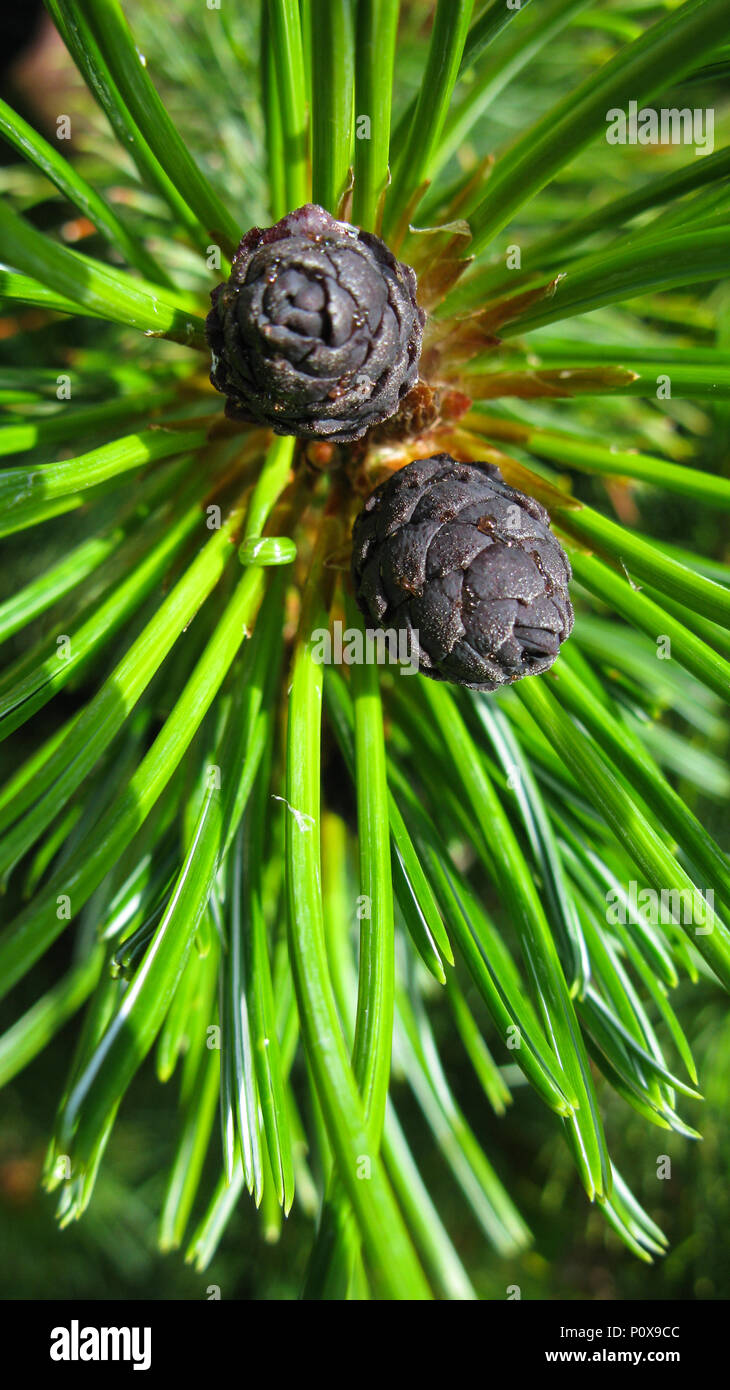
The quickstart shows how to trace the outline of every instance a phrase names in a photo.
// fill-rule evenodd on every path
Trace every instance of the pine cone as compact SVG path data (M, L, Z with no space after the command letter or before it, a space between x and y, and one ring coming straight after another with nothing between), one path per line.
M405 629L410 633L411 655L424 675L488 691L527 676L548 670L573 627L573 611L567 588L572 575L568 558L550 529L548 512L536 501L508 486L494 465L459 463L446 453L408 464L375 489L356 520L353 531L352 575L358 603L367 621L381 628Z
M425 315L416 302L416 277L411 268L397 261L385 244L376 236L336 220L318 205L307 205L291 213L267 230L254 228L243 237L234 260L230 279L214 289L206 330L213 357L212 384L228 397L226 412L229 417L268 425L278 434L331 439L341 443L355 440L393 414L417 378Z

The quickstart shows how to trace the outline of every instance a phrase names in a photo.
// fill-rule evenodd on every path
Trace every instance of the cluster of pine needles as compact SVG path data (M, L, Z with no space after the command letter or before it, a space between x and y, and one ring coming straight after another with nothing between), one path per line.
M0 989L12 1010L0 1043L0 1082L10 1082L78 1011L79 1023L44 1172L64 1225L85 1212L124 1095L145 1062L179 1088L179 1127L161 1215L160 1242L206 1267L242 1194L287 1213L300 1197L313 1219L308 1297L473 1298L473 1283L421 1173L423 1150L398 1119L407 1089L484 1239L509 1262L532 1236L477 1132L495 1137L528 1085L555 1116L583 1187L634 1256L651 1261L667 1241L621 1175L622 1133L604 1134L605 1095L612 1089L650 1125L694 1140L700 1082L671 994L682 978L730 989L730 862L705 825L727 796L725 708L730 690L730 566L721 549L730 485L720 446L730 399L728 185L726 0L614 0L598 8L580 0L300 0L176 5L170 14L116 0L46 0L62 42L71 143L42 134L2 103L0 132L19 156L2 170L0 448L2 782L0 786ZM336 620L359 628L348 579L350 521L363 495L392 468L439 451L498 464L507 482L543 502L574 566L575 632L551 672L490 697L371 664L337 668L314 660L313 634ZM310 200L381 236L416 272L428 318L422 365L427 397L397 438L384 431L356 451L309 445L229 422L209 382L204 315L242 234ZM715 109L715 152L606 144L606 112L634 101ZM445 1017L493 1119L464 1115L438 1047ZM671 500L688 522L682 547L663 537ZM48 952L61 966L54 983L33 987ZM215 1151L221 1176L210 1191L206 1158Z

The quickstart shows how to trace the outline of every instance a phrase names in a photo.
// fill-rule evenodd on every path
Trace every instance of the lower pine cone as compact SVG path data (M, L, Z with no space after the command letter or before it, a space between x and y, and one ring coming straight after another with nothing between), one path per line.
M407 464L373 492L353 525L352 576L358 604L367 622L378 628L408 631L411 657L424 675L486 692L550 668L574 625L568 586L573 574L565 551L551 531L548 513L538 502L507 485L496 467L485 463L459 463L446 453Z

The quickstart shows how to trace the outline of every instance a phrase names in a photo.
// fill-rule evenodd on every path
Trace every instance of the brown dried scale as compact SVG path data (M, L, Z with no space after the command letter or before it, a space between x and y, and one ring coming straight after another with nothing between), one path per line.
M380 238L337 220L317 205L304 205L267 229L252 228L241 240L228 281L216 287L211 296L213 306L206 322L213 363L210 381L227 397L226 412L230 417L269 426L277 433L344 443L354 441L396 412L400 402L417 380L424 316L416 301L416 276L411 268L398 261Z
M352 575L358 603L369 624L386 629L407 630L411 636L411 651L424 675L487 691L549 669L573 627L573 612L568 590L572 570L563 548L551 531L548 513L538 502L507 485L496 467L483 463L460 463L447 454L440 454L402 467L370 495L353 529Z

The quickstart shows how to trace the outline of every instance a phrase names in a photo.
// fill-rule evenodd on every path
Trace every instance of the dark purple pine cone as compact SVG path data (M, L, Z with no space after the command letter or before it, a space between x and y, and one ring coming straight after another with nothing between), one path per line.
M398 261L378 237L336 220L319 206L307 205L291 213L267 230L254 228L243 237L234 260L230 280L216 287L211 296L213 307L207 318L207 337L213 355L212 384L228 397L226 412L229 417L270 426L276 433L351 442L395 413L402 398L416 382L425 315L416 302L417 279L412 269Z
M406 629L411 636L410 654L425 675L486 691L549 669L573 627L573 611L567 587L573 575L566 554L551 531L547 512L538 502L507 485L494 465L461 463L444 453L406 465L373 492L354 524L352 574L358 603L367 621L380 628Z

